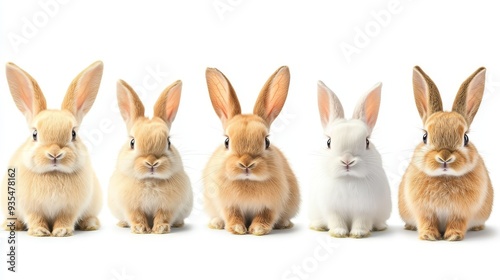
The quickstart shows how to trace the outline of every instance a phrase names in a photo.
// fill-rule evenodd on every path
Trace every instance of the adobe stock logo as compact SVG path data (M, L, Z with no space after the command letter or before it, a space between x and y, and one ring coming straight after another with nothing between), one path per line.
M38 35L41 29L47 26L51 18L56 17L60 11L61 6L67 4L70 0L46 0L42 1L38 1L39 10L33 13L32 17L21 17L21 22L22 22L20 30L17 32L8 32L8 39L15 53L19 51L20 46L28 44L30 39L32 39Z
M387 8L376 11L371 11L370 14L371 19L365 23L363 27L358 26L354 27L354 35L351 43L343 41L338 45L348 63L352 61L353 55L360 54L362 50L369 46L374 38L378 36L382 33L383 28L388 27L391 23L395 15L400 14L403 10L400 0L392 0L387 3Z

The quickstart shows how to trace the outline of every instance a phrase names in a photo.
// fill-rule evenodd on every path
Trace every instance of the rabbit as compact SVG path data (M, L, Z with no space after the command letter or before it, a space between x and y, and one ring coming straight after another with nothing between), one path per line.
M451 112L443 111L441 97L435 83L416 65L413 70L413 86L416 105L424 126L424 133L422 142L416 147L411 161L403 177L399 187L399 212L405 224L405 229L418 231L420 239L433 241L443 239L450 241L458 241L464 238L467 230L482 230L486 221L491 213L493 200L493 187L483 160L467 135L471 124L480 106L485 86L485 68L481 67L463 82L456 96Z
M381 83L374 86L359 102L350 120L345 119L343 107L337 96L323 82L318 81L318 105L323 128L328 139L317 168L314 168L310 196L309 212L311 229L322 231L328 230L330 235L334 237L346 237L361 238L368 237L373 230L379 231L387 229L386 221L390 216L392 207L389 183L383 167L381 156L374 145L369 139L377 120L381 98Z
M119 220L118 226L131 228L131 233L142 234L150 233L161 234L169 233L172 227L183 227L185 218L191 213L193 205L193 195L189 178L184 170L180 154L170 142L170 130L179 106L182 85L181 81L176 81L164 90L159 97L154 107L154 118L146 118L144 107L136 92L125 82L120 79L117 83L117 96L119 109L127 127L129 138L120 150L115 170L110 179L108 191L108 203L113 215Z
M270 233L272 229L282 229L291 228L293 224L290 219L295 216L298 211L300 200L300 195L297 180L289 164L281 151L269 142L269 128L282 109L288 93L290 75L288 67L284 66L274 72L264 85L258 97L252 114L241 114L241 108L235 92L229 80L218 70L214 68L207 68L206 75L208 89L212 105L222 123L226 137L223 145L216 149L209 160L204 170L204 204L206 211L210 217L209 227L215 229L225 229L234 234L243 234L264 235Z
M61 106L61 110L47 110L46 100L38 84L29 74L10 61L6 66L6 75L11 94L18 109L25 115L31 135L15 152L8 166L16 168L16 207L15 212L16 230L28 230L28 234L34 236L50 236L63 237L73 235L75 228L86 231L97 230L100 226L97 216L102 206L102 197L100 185L91 165L91 161L86 148L78 134L78 130L83 118L91 108L98 92L103 70L103 62L97 61L81 72L72 82L68 89ZM7 200L2 198L2 209L7 218L7 204ZM7 193L7 179L4 179L2 194Z

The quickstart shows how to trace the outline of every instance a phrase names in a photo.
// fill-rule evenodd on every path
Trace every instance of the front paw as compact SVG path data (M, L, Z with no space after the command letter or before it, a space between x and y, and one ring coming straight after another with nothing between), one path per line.
M157 234L164 234L169 233L171 228L169 224L167 223L160 223L162 224L158 224L154 225L153 230L152 228L152 233Z
M249 233L259 236L267 234L272 231L272 226L260 223L252 223L252 224L249 229Z
M36 228L29 228L28 233L28 234L33 236L40 237L50 236L51 234L51 233L48 228L42 227L38 227Z
M151 230L148 225L142 224L135 224L131 226L131 232L135 234L147 234L151 232Z
M330 236L338 238L344 238L348 236L349 232L347 228L338 227L336 228L330 229L328 233L329 233Z
M74 229L73 228L65 227L61 227L59 228L54 228L52 232L52 235L55 237L63 237L72 236L74 231Z
M365 229L352 229L350 233L350 237L353 238L363 238L368 237L372 234L371 233L369 230Z
M423 230L419 233L419 237L421 240L434 241L440 240L443 238L437 229L435 230Z
M463 240L465 236L465 232L458 230L447 230L444 235L444 239L448 241L459 241Z
M231 224L233 225L228 225L227 230L232 233L235 234L242 235L247 233L247 229L245 225L243 224Z

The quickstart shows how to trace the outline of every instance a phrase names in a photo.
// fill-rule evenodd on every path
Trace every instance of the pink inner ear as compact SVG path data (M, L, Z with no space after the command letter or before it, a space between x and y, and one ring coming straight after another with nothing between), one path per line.
M322 124L325 126L328 124L330 116L330 102L327 91L321 90L320 89L320 93L318 95L318 107Z
M373 128L375 125L377 120L379 108L379 103L375 104L375 102L369 102L369 100L368 99L366 105L365 103L366 122L369 127L373 129Z

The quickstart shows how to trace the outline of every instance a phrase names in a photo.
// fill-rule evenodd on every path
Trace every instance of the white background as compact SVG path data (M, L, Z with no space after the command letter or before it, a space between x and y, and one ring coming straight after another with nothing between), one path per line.
M500 210L496 206L484 232L468 233L463 242L426 242L418 240L417 233L404 231L397 209L397 188L414 146L422 140L421 123L414 105L411 81L412 66L419 65L434 79L442 94L445 108L449 109L460 83L481 65L487 68L487 87L483 103L473 123L470 139L480 150L490 171L494 186L500 186L498 136L500 74L498 28L500 21L497 6L490 1L331 1L257 1L235 0L173 1L38 1L0 1L0 65L12 60L37 79L51 108L58 108L69 83L79 72L95 60L104 61L104 74L96 102L84 121L80 133L87 143L105 195L118 150L127 138L125 127L115 105L115 84L117 79L124 79L139 91L149 112L161 90L177 79L184 81L180 109L172 129L172 142L180 151L193 184L195 206L186 227L166 235L134 235L118 227L105 204L100 215L103 228L95 232L78 232L70 238L37 238L18 232L18 273L8 272L4 261L7 250L6 232L0 233L0 279L7 279L214 279L411 279L461 280L470 279L498 279L500 252ZM268 77L281 65L289 65L292 77L288 98L280 118L273 124L271 141L285 152L300 181L302 194L302 211L294 220L296 225L292 230L274 232L267 236L233 236L227 232L208 229L201 198L201 172L211 152L224 141L222 128L210 104L204 75L206 67L217 67L229 78L238 93L245 112L250 112L258 92ZM381 111L371 142L382 152L385 167L391 183L393 210L388 230L361 240L329 238L328 233L309 231L306 211L309 167L326 145L319 119L316 102L316 81L322 79L342 99L346 112L350 114L359 96L379 81L383 82ZM31 134L10 96L3 67L0 67L1 170L5 170L15 148ZM355 47L357 52L347 56L341 49L342 45ZM391 15L377 22L376 17L382 13ZM58 3L48 10L43 3Z

